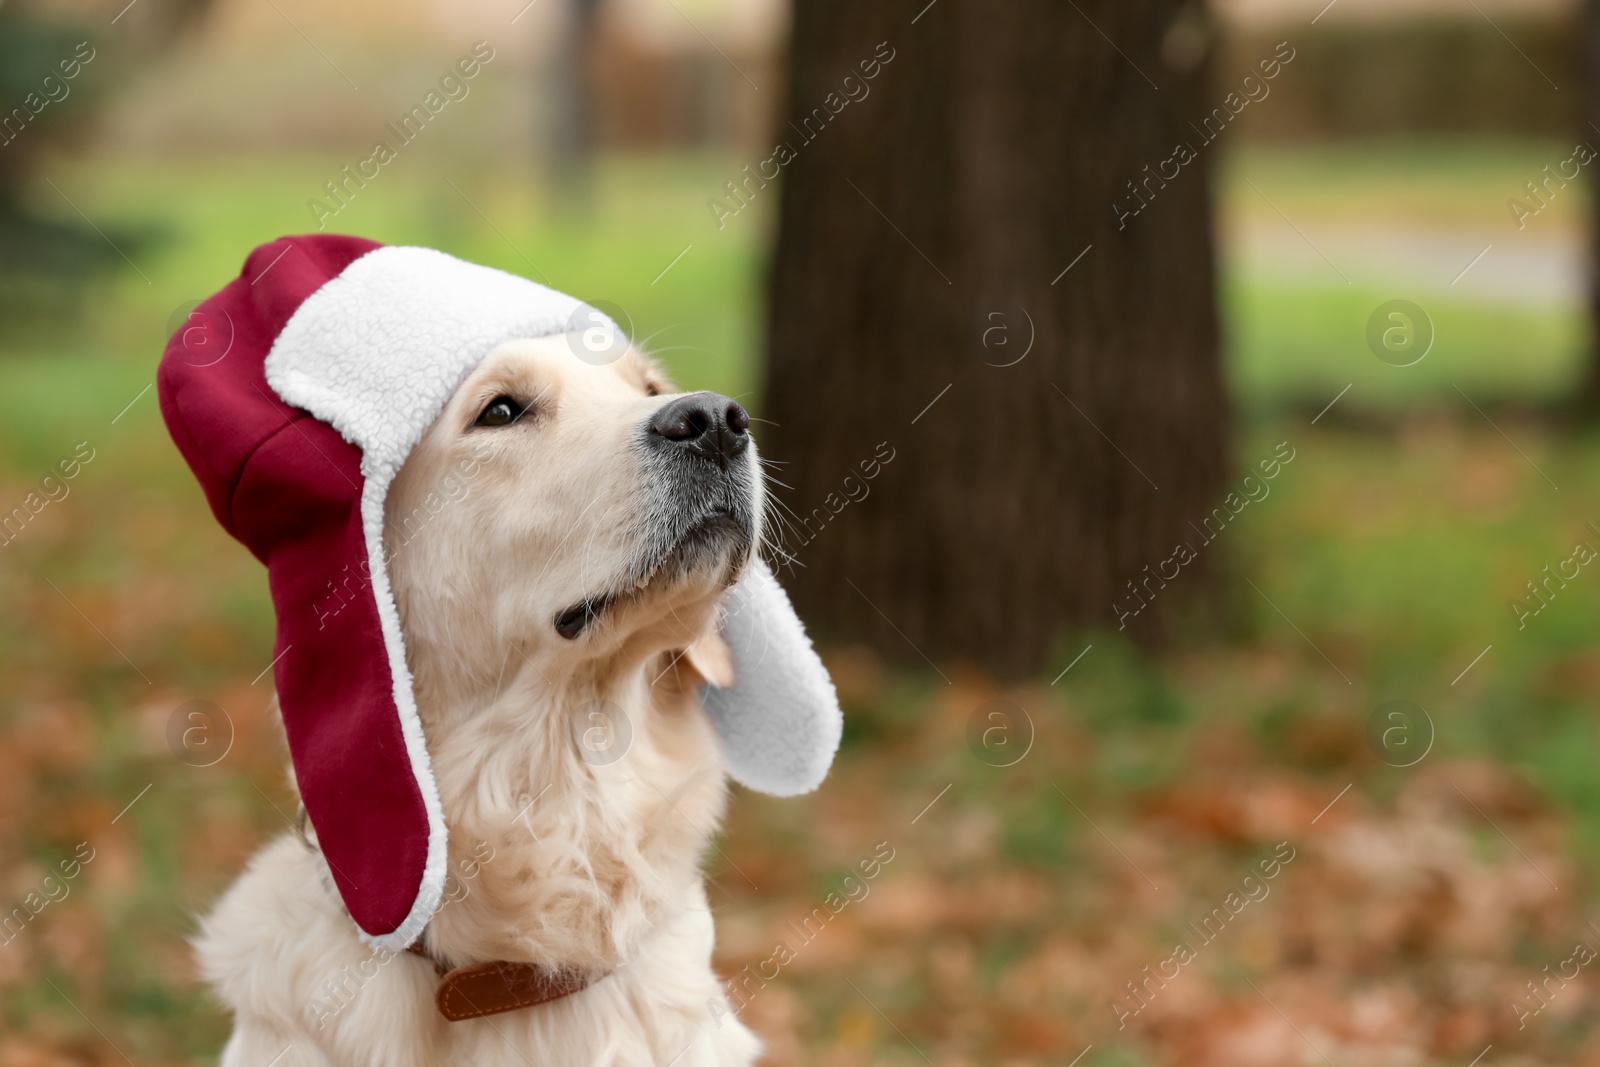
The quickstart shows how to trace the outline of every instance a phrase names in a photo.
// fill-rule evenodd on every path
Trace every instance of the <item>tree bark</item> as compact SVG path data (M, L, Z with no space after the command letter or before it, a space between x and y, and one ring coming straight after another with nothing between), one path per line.
M1176 2L981 0L799 0L794 13L789 102L777 248L770 283L769 351L762 439L797 521L785 539L796 565L785 580L804 615L824 637L864 641L892 659L948 669L961 661L1009 678L1052 666L1071 632L1123 622L1138 640L1160 636L1175 607L1201 590L1211 553L1193 528L1225 494L1227 409L1219 362L1208 182L1214 146L1191 125L1223 100L1207 100L1200 15ZM1173 581L1147 579L1184 540L1199 551ZM1166 179L1156 169L1186 142L1197 156ZM882 65L869 81L861 64L876 55Z

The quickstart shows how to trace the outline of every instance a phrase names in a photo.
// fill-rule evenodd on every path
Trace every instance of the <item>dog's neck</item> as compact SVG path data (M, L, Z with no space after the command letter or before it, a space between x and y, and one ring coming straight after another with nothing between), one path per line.
M699 898L699 857L722 819L726 790L719 746L697 699L699 676L682 660L682 637L665 631L619 642L609 656L588 658L535 656L510 643L495 673L456 657L418 656L414 684L449 833L450 872L443 905L425 935L431 953L452 964L498 959L526 960L545 965L609 970L626 962L654 929Z

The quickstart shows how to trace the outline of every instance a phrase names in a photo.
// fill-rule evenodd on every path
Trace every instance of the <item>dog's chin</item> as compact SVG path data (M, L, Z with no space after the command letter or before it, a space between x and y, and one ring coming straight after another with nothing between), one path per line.
M721 586L730 585L749 557L752 545L752 532L747 523L725 510L716 510L690 525L666 548L652 565L646 567L639 587L645 589L660 585L675 586L698 580L710 580Z
M596 594L563 610L553 621L558 635L573 641L592 628L598 619L617 616L629 607L643 605L655 600L691 596L698 592L710 596L732 585L740 577L753 552L753 532L747 523L725 510L714 510L689 525L663 547L644 559L631 577L614 590Z

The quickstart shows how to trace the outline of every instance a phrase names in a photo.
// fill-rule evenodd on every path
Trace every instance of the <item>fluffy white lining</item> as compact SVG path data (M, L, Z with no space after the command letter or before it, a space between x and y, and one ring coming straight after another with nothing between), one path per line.
M284 401L309 411L363 450L364 487L360 506L372 581L391 672L394 697L413 774L422 793L430 828L423 880L408 916L392 934L361 936L376 948L399 952L418 938L442 899L447 863L446 826L415 702L398 614L383 556L384 503L389 487L413 447L441 412L457 386L493 348L508 340L561 334L582 302L511 274L465 262L432 249L383 246L359 258L311 296L292 315L265 361L265 378Z
M733 655L734 687L727 689L704 687L701 696L724 747L730 776L750 788L779 797L812 792L826 776L842 734L842 716L833 684L786 595L765 563L758 560L728 594L722 633Z

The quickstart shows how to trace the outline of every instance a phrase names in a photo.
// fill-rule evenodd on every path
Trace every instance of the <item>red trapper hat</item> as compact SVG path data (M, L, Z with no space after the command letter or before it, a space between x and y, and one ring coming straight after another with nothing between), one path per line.
M395 474L464 378L500 343L559 334L596 314L580 301L524 279L423 248L385 246L357 237L318 234L283 238L254 249L239 276L197 308L168 344L157 375L162 415L222 526L265 564L278 621L273 670L296 779L335 885L369 943L396 951L415 941L441 901L446 871L446 828L412 689L383 547L384 500ZM832 684L771 573L758 563L730 594L724 627L739 678L736 688L704 694L734 778L764 792L787 796L817 787L831 762L842 725ZM371 578L338 612L318 612L333 583L354 572Z

